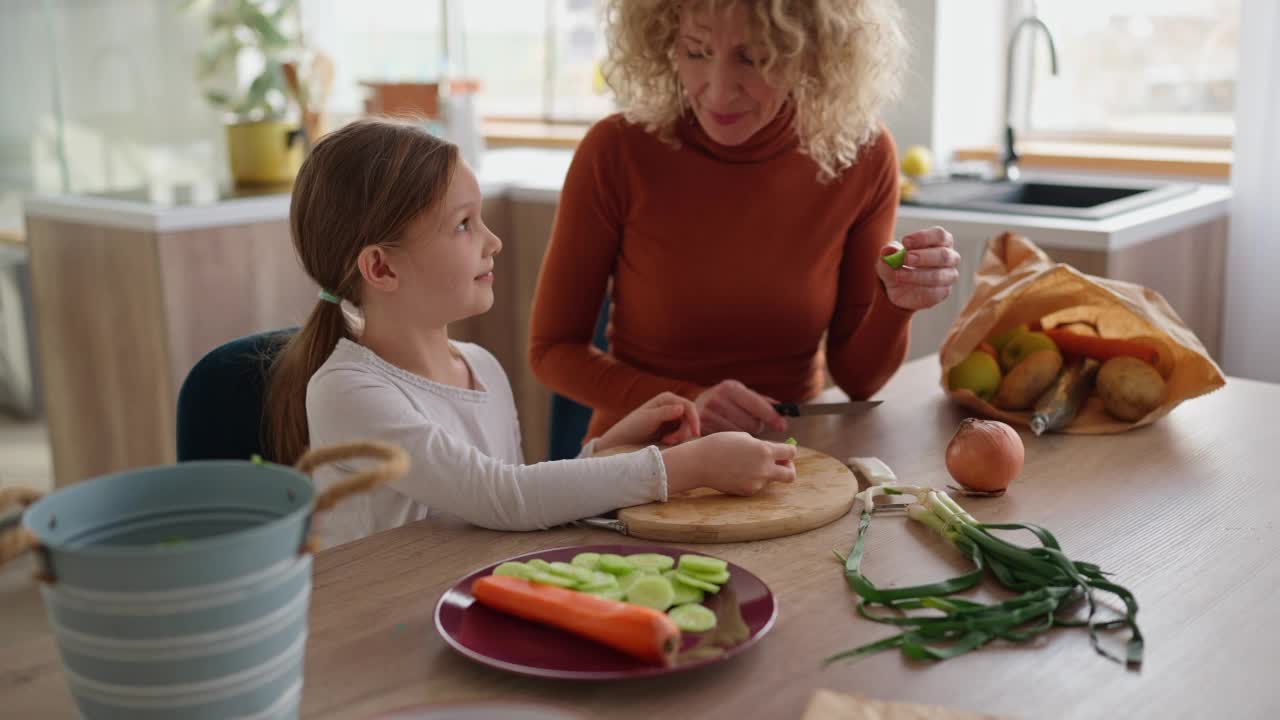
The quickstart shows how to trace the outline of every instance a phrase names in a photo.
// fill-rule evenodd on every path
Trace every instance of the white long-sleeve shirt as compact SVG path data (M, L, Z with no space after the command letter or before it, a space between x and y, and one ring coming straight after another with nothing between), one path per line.
M660 452L653 445L637 452L591 459L589 446L579 459L524 465L516 410L510 384L498 361L487 351L473 343L452 343L471 370L477 389L465 389L438 383L395 367L358 343L343 339L308 384L306 406L312 448L373 438L394 443L408 451L411 463L406 476L391 484L343 501L314 520L322 547L344 543L426 517L429 512L446 512L483 527L502 530L541 529L623 507L667 499L667 476ZM366 464L359 461L318 468L315 474L316 485L323 490Z

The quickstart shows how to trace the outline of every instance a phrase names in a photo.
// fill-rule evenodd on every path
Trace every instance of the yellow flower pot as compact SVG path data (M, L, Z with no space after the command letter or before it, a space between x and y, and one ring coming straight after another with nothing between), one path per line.
M259 121L226 125L228 153L232 177L237 185L261 185L287 183L292 182L303 160L303 141L296 125L281 121Z

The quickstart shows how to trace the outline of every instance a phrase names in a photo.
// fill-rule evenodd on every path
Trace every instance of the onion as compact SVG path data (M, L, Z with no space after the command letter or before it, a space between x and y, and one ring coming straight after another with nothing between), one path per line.
M947 446L945 460L948 471L959 484L969 489L987 492L1003 492L1020 473L1024 462L1024 447L1020 437L1014 429L1004 422L966 418L962 422Z

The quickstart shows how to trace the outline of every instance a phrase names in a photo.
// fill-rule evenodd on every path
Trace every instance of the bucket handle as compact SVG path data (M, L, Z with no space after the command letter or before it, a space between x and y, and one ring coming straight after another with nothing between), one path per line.
M398 446L376 441L366 441L312 449L296 462L296 469L307 474L319 466L338 461L363 457L370 457L381 462L338 483L317 495L314 507L314 514L326 511L347 497L364 492L397 479L404 475L410 465L407 453ZM0 533L0 565L6 564L19 556L40 546L38 537L19 522L16 526ZM26 507L43 497L43 493L29 488L0 488L0 511L12 505ZM307 549L312 550L317 546L313 537L307 540Z
M307 451L296 463L295 468L308 475L319 466L344 460L366 457L382 461L373 467L355 474L328 488L315 497L313 514L324 513L345 498L368 491L402 477L409 468L409 456L400 446L378 441L362 441L312 449ZM313 552L319 547L314 534L307 539L304 551Z
M0 534L0 565L5 564L17 557L39 546L39 541L36 535L21 525L20 520L17 525ZM43 497L43 493L32 489L20 487L0 488L0 510L12 505L26 507Z

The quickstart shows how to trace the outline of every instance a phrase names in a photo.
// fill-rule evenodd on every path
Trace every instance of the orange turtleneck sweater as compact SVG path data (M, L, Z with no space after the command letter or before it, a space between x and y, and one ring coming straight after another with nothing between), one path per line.
M745 144L728 148L712 141L690 115L677 124L678 149L615 114L597 123L580 143L565 180L551 240L538 279L531 321L530 360L534 374L549 388L594 410L587 437L595 437L656 394L670 390L691 399L718 381L733 379L780 401L807 401L823 389L825 364L820 344L825 332L831 376L853 399L867 398L884 385L905 358L911 313L890 303L874 270L881 248L892 239L899 190L895 146L887 130L861 151L857 163L828 184L819 182L817 163L799 151L791 105ZM590 346L598 309L611 276L613 308L609 353Z

